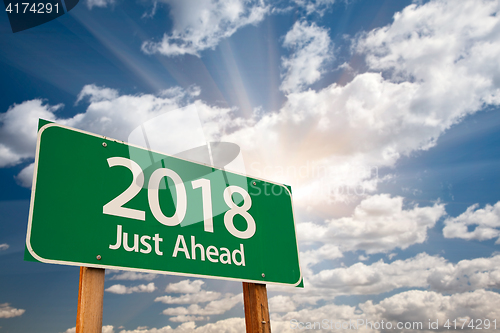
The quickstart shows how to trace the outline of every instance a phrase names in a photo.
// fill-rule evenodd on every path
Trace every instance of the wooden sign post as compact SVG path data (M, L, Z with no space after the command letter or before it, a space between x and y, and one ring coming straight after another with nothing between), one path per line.
M271 333L271 328L269 314L267 295L266 285L264 284L249 283L243 282L244 307L245 313L246 333Z
M80 273L79 290L77 314L76 327L76 333L98 333L102 332L103 300L104 291L105 269L85 267L80 267Z

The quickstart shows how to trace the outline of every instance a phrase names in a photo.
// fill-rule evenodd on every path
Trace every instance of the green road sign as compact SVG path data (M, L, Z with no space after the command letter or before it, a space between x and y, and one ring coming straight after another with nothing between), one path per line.
M290 188L286 186L229 172L213 167L148 150L115 140L49 122L40 128L38 136L26 248L26 256L47 263L118 269L229 279L259 283L274 283L298 286L301 278Z

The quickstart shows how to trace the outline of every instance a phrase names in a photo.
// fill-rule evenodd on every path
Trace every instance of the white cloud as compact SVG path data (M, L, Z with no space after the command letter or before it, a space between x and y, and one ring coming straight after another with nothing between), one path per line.
M500 289L500 256L497 255L490 258L478 258L470 260L463 260L455 264L450 264L442 265L433 269L427 279L431 289L444 293L452 293L491 288Z
M243 318L227 318L229 319L222 320L215 323L210 323L196 329L193 333L238 333L245 332L245 322Z
M500 202L497 202L494 206L488 205L481 209L478 209L479 205L475 204L467 208L465 212L455 218L451 217L447 218L444 222L443 234L445 238L460 238L470 240L477 240L481 241L495 238L500 236ZM475 226L473 230L469 231L469 226ZM500 242L497 238L497 244Z
M114 333L114 327L111 325L104 325L106 326L102 326L102 333ZM76 331L76 327L71 328L67 329L64 333L75 333Z
M341 326L344 322L344 330L354 330L364 333L372 333L384 331L407 332L421 331L423 332L450 331L442 326L449 320L453 329L453 320L457 319L457 324L462 324L461 318L469 320L474 319L474 325L479 322L475 320L479 318L483 321L487 317L490 321L490 330L494 330L492 321L498 317L500 313L496 305L500 300L500 294L483 290L447 296L434 292L413 290L403 292L382 300L377 305L370 301L353 306L329 304L319 307L290 312L284 315L273 314L271 318L272 332L289 333L298 331L298 322L302 322L304 328L308 323L322 325L325 331L342 330ZM439 329L429 329L429 320L439 322ZM415 327L414 330L397 329L398 321L404 328L405 324ZM380 329L382 320L388 328L387 322L391 322L392 328L384 330ZM476 332L476 330L465 327L464 332ZM482 329L486 329L483 322Z
M441 134L469 114L482 110L487 105L498 105L500 101L500 64L496 60L500 51L500 43L496 33L500 18L497 4L493 2L464 1L460 7L451 1L432 1L422 5L412 4L396 16L392 24L356 38L354 50L361 56L365 56L369 72L356 75L352 81L342 86L333 84L319 91L312 90L290 93L286 102L279 112L262 115L253 125L245 126L223 138L241 145L247 160L253 161L252 172L292 185L297 201L308 207L328 204L334 201L346 201L353 196L357 199L375 190L378 179L378 168L392 167L401 156L432 147ZM298 173L303 168L304 174Z
M133 330L121 330L120 333L183 333L192 332L195 328L196 326L194 322L188 322L180 325L176 328L175 329L170 326L166 326L162 328L156 329L158 328L145 329L147 328L138 327L137 329Z
M196 280L192 281L188 279L176 283L172 283L168 284L165 290L166 292L173 293L187 293L185 294L193 293L197 293L201 291L201 287L205 282L201 280Z
M155 300L155 302L162 302L166 304L187 304L200 303L212 301L219 299L222 294L218 292L202 290L191 294L185 294L178 297L169 296L169 295L158 297Z
M403 209L403 197L397 197L391 198L388 194L381 194L366 198L355 208L352 216L329 220L322 224L309 222L299 223L297 227L299 240L305 242L320 242L336 244L342 251L350 251L363 250L369 254L381 252L387 252L397 248L405 249L414 244L423 243L427 237L427 230L433 227L439 218L445 214L444 205L438 203L428 207L420 207L416 205L408 209Z
M179 316L171 317L169 320L173 322L189 322L200 321L209 320L209 317L196 316L190 315L177 315Z
M58 118L56 113L63 105L52 106L39 99L28 101L11 106L6 113L0 114L0 167L9 167L34 158L37 134L37 127L39 118L57 122L57 123L85 130L119 140L126 141L133 130L149 120L163 116L169 117L171 127L173 121L183 122L182 115L187 113L178 110L189 104L189 110L200 118L204 126L204 141L214 141L221 135L219 126L225 126L229 120L230 109L223 109L209 106L199 101L189 103L190 98L198 93L196 87L187 92L181 89L171 89L167 92L162 92L158 96L149 94L135 95L120 95L116 90L92 85L83 86L78 98L79 102L87 98L90 103L86 111L71 118ZM33 171L33 165L27 165L15 179L22 185L30 188ZM175 126L182 129L176 131L176 138L172 138L171 143L180 142L188 144L193 141L193 134L181 126ZM157 136L162 133L150 133ZM176 113L171 118L167 115Z
M93 103L104 101L110 101L115 99L119 97L118 91L114 89L103 87L99 87L93 84L91 84L83 87L83 88L78 95L77 99L75 103L76 104L83 100L84 98L88 97L89 101ZM179 94L183 93L179 91Z
M5 244L0 244L0 251L5 250L7 250L10 246L8 244L4 243Z
M479 258L471 260L462 260L455 264L447 262L444 258L421 253L415 257L404 260L398 260L388 263L380 260L369 265L362 263L357 263L349 267L341 267L333 269L325 269L315 273L307 270L308 275L305 279L309 286L308 296L326 299L340 295L373 294L378 294L402 288L429 288L441 293L454 293L470 291L478 289L500 288L500 255L489 258ZM299 293L293 296L297 300L304 296Z
M405 287L428 287L427 278L436 267L445 265L446 260L442 258L432 256L422 253L413 258L386 263L382 260L369 265L362 263L357 263L349 267L345 267L323 270L311 276L306 279L313 287L318 288L325 292L328 290L329 295L324 297L336 295L371 294L377 294Z
M329 244L325 244L317 249L308 250L299 252L301 268L304 275L312 274L311 267L325 260L331 260L343 257L343 255L341 251L337 245ZM297 225L298 236L300 241L303 228L298 226L303 226L303 223Z
M231 0L227 1L215 0L186 0L182 1L168 0L162 0L170 6L170 15L173 20L173 31L169 34L165 33L162 40L158 42L150 41L143 43L142 50L148 54L158 53L170 56L189 54L199 56L200 51L215 48L221 40L229 37L242 27L251 24L255 24L261 21L269 10L262 0Z
M22 187L31 188L32 184L34 169L34 163L30 164L24 168L22 170L15 178L18 184L22 186Z
M229 318L227 319L221 320L214 323L209 323L203 326L197 327L194 322L186 322L180 325L174 329L169 326L166 326L162 328L140 329L132 330L123 330L119 333L240 333L245 331L245 322L243 318Z
M416 83L418 88L410 106L414 119L418 121L419 114L426 109L425 115L426 123L432 127L445 129L459 121L466 115L480 109L486 104L498 105L500 101L500 94L498 78L500 74L500 65L494 62L500 50L500 42L498 35L499 18L497 14L500 8L497 1L463 1L459 7L452 1L432 1L422 5L410 5L394 16L394 22L389 26L369 32L358 41L357 50L366 54L366 60L371 69L384 71L395 82ZM435 140L430 140L429 145L435 144Z
M2 303L4 304L0 304L0 318L9 318L21 316L25 311L24 309L17 309L10 306L9 303Z
M498 93L494 79L500 70L498 64L488 64L498 53L500 44L497 33L499 19L496 15L500 8L497 1L484 1L478 2L473 0L463 1L459 7L454 1L442 0L435 0L422 5L413 4L407 7L402 12L394 14L394 21L391 25L371 31L358 40L357 50L366 54L368 65L375 70L393 71L392 76L396 81L409 80L434 85L440 82L451 84L456 88L452 95L444 100L445 105L467 88L469 95L459 97L465 103L464 110L477 108L481 102L498 103ZM434 96L430 101L435 102L437 97L447 90L445 85L443 91L436 91Z
M483 321L485 319L493 320L500 315L500 311L496 305L500 300L500 295L494 292L481 290L477 290L473 292L457 294L446 296L434 292L413 290L398 294L383 300L378 304L374 305L371 301L358 305L368 318L376 318L383 319L394 322L419 322L423 323L423 328L429 332L433 332L437 330L428 330L429 321L434 322L438 319L439 327L439 331L448 331L448 328L442 327L448 319L453 329L453 320L457 319L457 324L461 326L463 322L460 318L466 319L468 325L471 319L474 319L474 325L478 324L477 318L480 318L482 323L480 327L485 328ZM476 330L466 326L460 331L469 332L476 332ZM494 330L493 323L490 323L490 329Z
M272 313L279 312L277 313L294 311L296 309L296 305L293 299L289 296L278 295L273 297L269 299L268 304L269 302L269 312Z
M157 289L156 288L153 282L150 283L146 285L142 284L137 286L129 287L119 284L114 285L106 289L105 290L105 291L117 294L128 294L140 292L145 292L150 293Z
M45 104L43 100L39 99L34 100L26 101L20 104L15 104L8 109L7 112L0 114L0 167L6 167L18 164L24 160L34 157L34 152L37 135L37 129L38 119L41 118L48 120L56 120L55 113L64 106L61 104L53 106Z
M114 98L109 94L110 99L102 100L106 94L99 92L108 88L99 88L92 85L82 89L89 98L91 102L86 112L69 119L57 118L55 114L63 105L50 106L39 99L27 101L11 106L7 112L0 115L1 126L0 133L0 167L15 165L25 160L34 158L37 133L37 127L39 118L87 130L91 129L93 132L122 140L126 140L127 136L134 128L146 120L165 112L178 108L176 101L169 99L157 98L151 95L127 96L122 96Z
M238 304L243 302L243 298L242 294L235 295L228 293L221 299L209 302L205 307L201 307L197 304L193 304L187 307L181 307L169 308L165 309L162 313L170 316L174 316L174 321L185 317L178 317L181 316L200 316L219 315L224 313L228 311Z
M151 119L180 108L184 100L185 95L183 91L179 91L178 95L166 97L159 97L155 95L148 94L136 95L120 95L108 88L88 85L83 88L79 97L82 98L88 97L90 103L85 113L79 114L70 119L58 120L57 122L81 129L90 130L95 133L105 135L112 138L126 141L130 133L138 126Z
M309 15L312 14L316 14L323 15L325 10L326 10L332 5L335 3L335 0L293 0L296 4L302 7L307 11L305 12Z
M86 3L89 10L90 10L94 7L97 7L104 8L115 3L115 0L86 0Z
M319 27L314 23L310 24L304 21L297 21L289 32L285 36L283 45L292 50L292 54L287 58L282 58L282 65L285 71L280 89L286 93L301 91L307 86L319 80L322 74L322 69L327 62L333 60L330 38L326 29Z
M125 271L115 275L108 279L113 280L142 280L151 281L157 277L157 274L145 273L141 273L129 271Z
M162 302L166 304L192 304L188 307L167 308L162 314L174 316L169 319L172 321L181 322L207 320L209 319L208 315L221 314L232 308L236 304L241 301L241 294L235 296L231 294L227 294L223 296L220 292L200 290L205 281L199 280L192 281L188 279L175 283L170 283L164 291L172 293L184 293L177 297L167 295L155 298L155 302ZM210 302L203 308L195 303L205 303Z
M320 307L308 308L289 312L283 315L280 315L275 313L271 314L271 322L272 332L278 332L280 333L287 332L307 331L305 327L309 321L310 323L319 322L321 326L322 320L340 322L352 320L355 321L360 318L364 318L364 315L357 313L355 306L328 304ZM331 329L328 328L322 331L335 331L335 326ZM302 330L298 328L298 322L302 322ZM360 330L355 331L363 332L367 332L361 328ZM310 330L313 331L320 331L316 325L316 330ZM341 328L337 331L343 331ZM295 320L297 324L293 324Z

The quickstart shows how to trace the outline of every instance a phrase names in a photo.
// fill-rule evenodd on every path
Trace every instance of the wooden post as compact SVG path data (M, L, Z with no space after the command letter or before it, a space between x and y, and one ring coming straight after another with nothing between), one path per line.
M249 283L243 282L243 290L245 314L246 332L249 333L270 333L271 329L268 306L266 284L261 284Z
M76 327L76 333L102 333L103 300L105 273L105 269L85 267L80 267L80 273L79 290L77 314Z

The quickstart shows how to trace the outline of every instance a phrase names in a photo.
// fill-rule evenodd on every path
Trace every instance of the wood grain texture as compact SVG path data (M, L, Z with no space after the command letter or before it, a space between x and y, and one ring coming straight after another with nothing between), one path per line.
M105 270L97 268L81 267L80 272L79 290L76 327L76 333L102 333L103 298L104 290Z
M249 333L271 333L271 328L269 316L267 293L266 284L261 284L249 283L243 282L243 290L245 314L246 332Z

